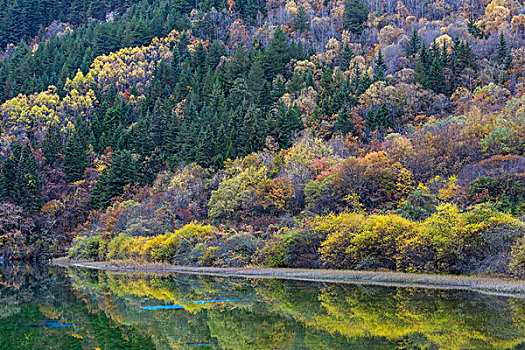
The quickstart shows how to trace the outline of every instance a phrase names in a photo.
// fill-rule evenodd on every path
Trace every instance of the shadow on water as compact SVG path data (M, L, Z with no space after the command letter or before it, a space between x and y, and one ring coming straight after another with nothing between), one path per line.
M468 291L409 288L394 288L276 280L266 280L185 275L155 275L143 273L118 273L75 268L62 268L46 266L3 267L0 271L0 349L274 349L525 349L525 304L522 299L484 295Z

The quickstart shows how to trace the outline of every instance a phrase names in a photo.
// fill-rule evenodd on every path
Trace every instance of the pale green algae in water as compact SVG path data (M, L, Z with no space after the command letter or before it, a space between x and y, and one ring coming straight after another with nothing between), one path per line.
M525 299L488 295L465 290L408 288L243 278L233 278L172 274L158 275L143 273L136 274L99 271L78 268L40 267L21 267L1 269L0 299L0 349L251 349L525 349Z

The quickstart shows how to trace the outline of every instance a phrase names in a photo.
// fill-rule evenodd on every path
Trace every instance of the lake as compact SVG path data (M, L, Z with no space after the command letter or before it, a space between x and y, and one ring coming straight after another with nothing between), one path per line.
M461 290L387 287L264 279L214 277L176 274L119 273L68 267L22 265L0 268L0 349L300 349L525 349L525 300Z

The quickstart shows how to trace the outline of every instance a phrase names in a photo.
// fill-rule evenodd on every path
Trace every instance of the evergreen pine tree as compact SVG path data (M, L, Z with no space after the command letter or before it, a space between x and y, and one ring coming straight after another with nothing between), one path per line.
M503 64L508 54L508 50L507 45L504 34L500 33L499 39L499 43L497 53L497 61L499 64Z
M424 46L421 48L421 52L416 63L415 72L415 81L421 84L423 87L428 89L428 81L427 77L428 71L430 64L429 62L430 58L427 50Z
M426 80L426 84L425 88L430 89L437 93L443 93L445 90L443 72L443 68L442 61L438 58L434 58L430 66Z
M11 145L11 151L9 157L3 162L2 166L1 185L0 194L3 201L13 201L13 190L14 186L17 176L17 168L21 157L22 151L22 146L16 139Z
M200 42L192 56L192 65L193 69L201 69L201 71L203 71L205 66L207 53L202 44Z
M264 63L266 75L267 78L272 78L279 74L284 74L285 66L289 59L290 58L287 41L286 34L279 25L275 30L268 49L266 50L264 58Z
M509 53L506 57L504 62L504 66L505 70L509 70L512 69L512 65L513 59L512 55Z
M348 70L350 65L351 60L355 57L355 55L353 51L348 44L344 44L343 51L341 57L340 64L340 68L344 71Z
M8 170L5 162L4 162L0 164L0 202L8 202L10 199L12 186L8 178L7 179L8 174Z
M277 112L276 116L277 124L277 128L279 132L277 140L282 148L287 148L291 147L293 139L294 134L298 131L302 130L304 127L301 116L301 113L298 107L294 105L289 109L283 104L281 104Z
M136 162L129 151L125 150L126 151L118 151L114 153L114 156L109 167L103 170L92 194L91 201L92 206L96 209L104 209L110 204L112 199L121 195L125 186L139 181L139 177L136 165Z
M231 159L235 157L235 152L232 144L231 135L228 133L224 124L221 124L219 127L216 138L216 144L221 145L221 151L220 153L221 157L214 160L214 166L217 168L222 167L222 162L227 159Z
M391 123L389 115L389 111L386 103L382 103L377 110L370 109L367 114L367 122L369 126L372 131L378 128L386 128L391 127Z
M52 166L60 157L63 151L62 148L62 143L61 136L57 128L53 127L49 127L45 137L42 144L42 151L48 165Z
M360 0L346 0L343 16L343 27L351 32L356 35L360 35L363 31L363 23L367 20L369 12L368 5L364 2Z
M509 70L511 68L512 62L512 56L510 50L507 45L505 37L503 33L500 33L499 42L497 53L497 62L501 65L503 65L505 70Z
M385 75L387 67L383 58L381 49L380 51L379 49L377 60L376 58L376 66L374 72L374 80L377 81L384 81L385 79Z
M309 19L308 15L305 10L304 7L300 6L297 11L293 19L293 26L295 30L299 33L300 33L307 29L307 27Z
M15 203L23 208L26 212L31 213L39 210L41 206L41 183L37 171L37 165L29 144L23 147L17 166L13 192L13 199Z
M363 76L363 77L360 78L357 93L359 96L366 92L372 83L372 80L367 71Z
M88 8L87 15L88 18L93 18L101 20L105 19L106 12L107 10L106 5L104 0L97 0L93 1L90 1Z
M265 130L261 130L260 126L262 123L260 122L261 114L259 110L255 110L252 106L244 114L243 123L240 129L238 141L239 143L238 150L239 148L240 154L238 155L244 156L258 150L261 146L261 138L264 138L265 134Z
M208 52L206 57L205 64L206 66L212 68L214 71L219 64L221 59L221 57L226 55L226 49L223 43L219 41L213 41L210 45L208 49Z
M411 57L418 53L420 49L421 45L421 39L415 27L410 38L408 46L406 49L406 53L408 57Z
M180 132L178 134L178 144L180 148L180 158L186 161L192 162L196 160L196 155L198 139L198 129L195 122L198 117L194 104L190 101L189 105L186 108L186 112L180 128Z
M262 93L263 93L265 80L264 73L264 69L262 64L260 60L256 59L252 65L247 77L247 86L248 92L250 96L250 100L258 105L261 101Z
M480 28L476 25L475 21L472 15L469 16L468 25L468 29L469 33L473 35L476 38L481 38L483 37L483 33Z
M159 173L165 169L166 159L164 155L159 148L155 148L149 156L145 157L141 163L137 168L137 177L140 186L151 184L155 179L158 173Z
M335 129L338 132L345 134L352 132L354 128L354 126L349 119L348 113L345 109L337 115Z
M69 182L74 182L80 180L84 177L84 172L88 164L88 161L86 152L89 144L87 130L83 122L79 120L73 133L67 143L64 158L64 171Z
M102 209L106 207L110 203L111 199L107 197L108 193L106 189L108 184L108 180L109 176L108 168L104 168L99 176L99 178L95 185L95 186L91 194L90 202L91 206L95 209Z

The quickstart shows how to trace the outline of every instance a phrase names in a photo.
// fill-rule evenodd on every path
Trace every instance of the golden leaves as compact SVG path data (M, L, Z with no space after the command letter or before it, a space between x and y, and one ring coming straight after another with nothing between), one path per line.
M153 39L150 45L139 47L125 48L115 52L97 57L92 65L90 70L83 80L85 87L92 82L96 84L101 91L108 91L110 86L115 86L116 90L124 97L125 90L134 87L138 90L137 103L144 98L145 89L153 77L153 73L155 66L159 61L171 58L173 46L179 39L182 34L177 31L173 31L166 37L161 39L157 38ZM74 81L67 86L74 86L78 89L81 86L76 86ZM77 80L82 81L81 75Z

